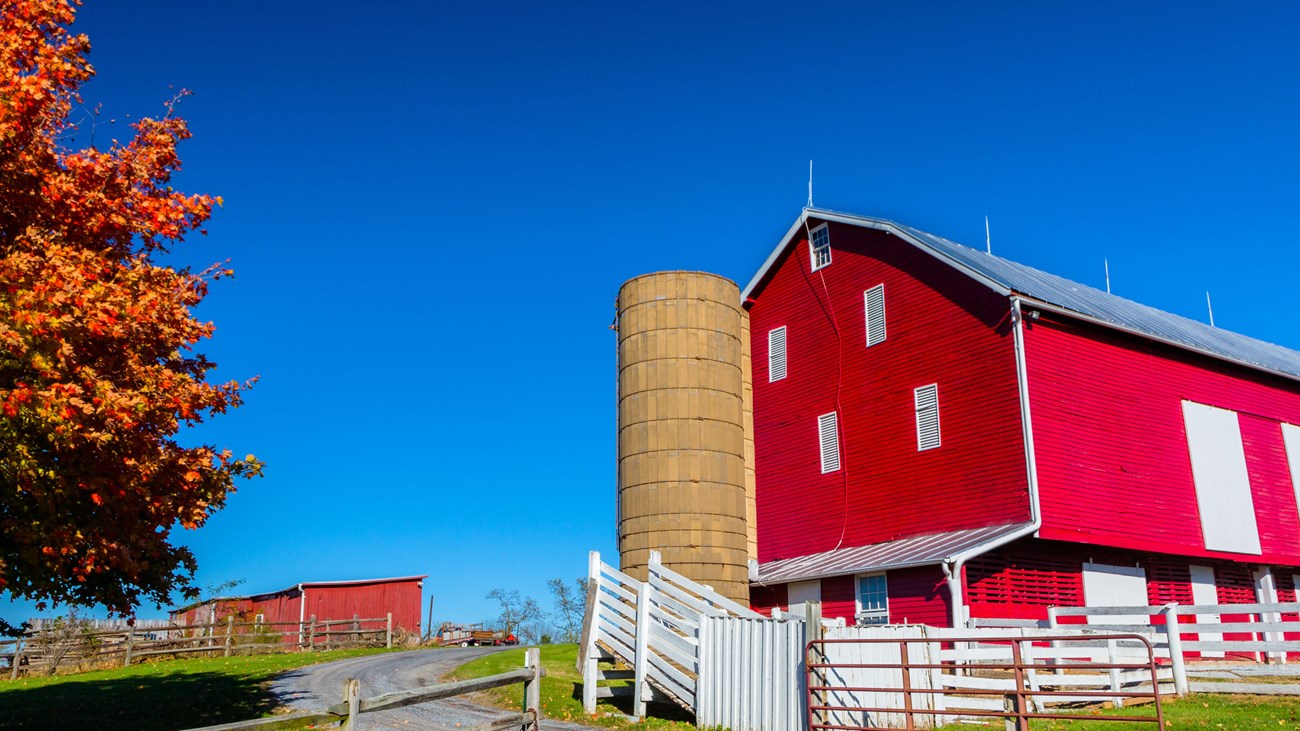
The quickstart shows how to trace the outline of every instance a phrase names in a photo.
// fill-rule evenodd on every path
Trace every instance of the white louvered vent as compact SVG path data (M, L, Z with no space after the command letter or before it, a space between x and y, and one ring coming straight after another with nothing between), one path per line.
M823 224L811 231L810 252L812 270L816 270L831 264L831 249L828 224Z
M840 467L840 459L837 420L837 412L832 412L818 417L818 426L820 446L821 470L822 474L838 471Z
M777 381L785 378L787 373L787 357L786 350L787 328L783 326L769 331L769 362L768 366L769 382Z
M866 329L866 347L876 345L886 340L886 325L884 291L884 285L880 284L864 292Z
M914 389L916 415L916 422L918 451L923 451L941 446L941 439L937 392L937 384L931 384Z

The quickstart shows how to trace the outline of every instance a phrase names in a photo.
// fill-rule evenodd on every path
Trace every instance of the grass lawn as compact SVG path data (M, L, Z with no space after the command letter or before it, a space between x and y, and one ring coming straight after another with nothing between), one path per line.
M1165 729L1248 731L1267 729L1286 731L1300 731L1300 697L1194 694L1182 699L1164 701ZM1156 731L1156 723L1123 723L1099 720L1107 715L1144 716L1154 718L1154 707L1146 705L1117 710L1080 712L1081 720L1038 720L1030 722L1032 731L1117 731L1150 729ZM964 724L943 726L942 731L968 731L982 727ZM1000 721L990 726L1000 730L1004 727Z
M596 717L589 717L584 714L581 701L581 674L576 670L577 644L540 646L540 657L547 674L542 680L541 695L542 712L545 717L611 728L656 730L692 727L692 715L676 707L652 704L648 708L649 716L643 723L633 723L621 717L631 713L631 699L603 699L598 704ZM492 654L467 663L452 673L456 679L467 679L497 674L522 667L524 660L523 648ZM490 702L503 708L513 709L522 707L522 686L516 685L484 692ZM626 684L630 681L612 681L611 685ZM605 713L621 714L612 717Z
M1193 694L1179 700L1163 702L1166 729L1218 729L1250 731L1258 729L1271 729L1283 731L1300 731L1300 696L1262 696L1203 694ZM1157 729L1155 724L1128 724L1096 720L1088 721L1045 721L1037 721L1032 727L1036 731L1119 731L1123 729ZM1148 715L1154 717L1154 710L1148 707L1136 707L1117 711L1099 711L1096 716L1115 715Z
M276 654L223 658L196 658L145 663L129 667L60 676L23 678L11 682L6 674L0 682L0 728L167 731L251 719L269 715L278 704L268 691L266 682L282 671L318 663L387 651L382 649L356 649L309 653Z

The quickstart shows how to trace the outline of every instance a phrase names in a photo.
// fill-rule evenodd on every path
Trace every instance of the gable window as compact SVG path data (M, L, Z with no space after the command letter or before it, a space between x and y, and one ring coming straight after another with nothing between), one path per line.
M818 427L820 451L821 472L824 474L840 470L840 460L838 436L837 413L832 412L818 417Z
M769 358L768 366L769 382L774 382L785 378L787 373L787 361L786 348L787 330L784 325L769 331L769 348L768 352Z
M864 304L866 327L866 346L869 347L883 342L886 338L886 326L884 292L884 285L880 284L865 291L864 296Z
M828 225L824 223L811 231L810 252L812 270L816 270L831 264L831 251Z
M916 418L917 445L918 451L923 451L936 448L941 446L941 439L937 392L937 383L915 388L914 395Z
M856 620L859 625L888 624L888 603L886 574L878 573L857 577L857 603Z

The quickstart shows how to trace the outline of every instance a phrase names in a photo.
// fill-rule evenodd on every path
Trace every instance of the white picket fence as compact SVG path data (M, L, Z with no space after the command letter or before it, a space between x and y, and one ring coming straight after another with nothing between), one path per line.
M702 618L714 616L732 616L762 619L761 615L664 566L659 552L650 552L647 582L638 581L601 561L598 552L590 552L588 576L588 606L578 664L583 676L583 700L585 712L594 714L597 698L619 695L620 688L600 686L600 681L632 679L633 716L644 717L646 703L654 700L674 702L693 712L697 707L697 684L700 674L700 638ZM601 670L601 660L627 665L631 670Z

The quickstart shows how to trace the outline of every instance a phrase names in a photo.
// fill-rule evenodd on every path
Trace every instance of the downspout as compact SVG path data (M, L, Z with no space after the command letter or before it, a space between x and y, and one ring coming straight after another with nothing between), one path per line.
M303 624L305 620L305 591L303 588L303 584L299 583L297 586L299 592L300 604L300 616L299 620L300 634L299 644L301 645L305 640L305 635L303 629Z
M1042 520L1028 386L1023 327L1023 316L1020 297L1012 296L1011 301L1011 314L1019 397L1020 403L1030 511L1030 522L1019 529L986 543L955 554L945 559L941 566L946 579L951 600L951 621L954 628L963 627L965 622L962 577L965 563L970 559L1037 532L1041 528Z

